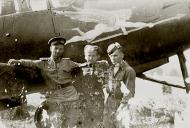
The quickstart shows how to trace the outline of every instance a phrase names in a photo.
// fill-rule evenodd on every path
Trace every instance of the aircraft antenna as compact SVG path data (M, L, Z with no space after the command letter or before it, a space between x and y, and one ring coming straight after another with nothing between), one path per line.
M54 32L55 36L61 36L59 35L61 34L56 32L56 28L54 16L54 11L53 13L52 8L54 8L51 0L46 0L47 5L47 9L50 10L52 23L53 25Z
M50 10L52 10L53 7L54 9L54 7L51 0L46 0L47 5L47 9Z

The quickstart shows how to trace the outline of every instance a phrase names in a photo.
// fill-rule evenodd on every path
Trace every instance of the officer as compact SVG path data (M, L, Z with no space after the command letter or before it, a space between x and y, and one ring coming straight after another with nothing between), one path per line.
M35 116L36 118L36 125L39 127L47 127L46 125L48 124L55 127L63 127L61 128L69 127L71 128L77 125L77 102L79 97L75 88L72 84L73 81L71 73L74 68L78 67L78 64L72 61L68 58L62 58L64 53L64 46L66 42L65 38L59 37L54 37L49 40L48 43L50 47L51 56L47 58L42 58L38 60L31 60L19 59L21 60L10 59L7 64L14 65L20 65L28 67L35 67L39 68L47 86L49 90L46 96L47 98L46 100L38 109ZM44 121L43 116L42 116L45 111L49 114L49 118ZM56 115L56 118L58 122L55 122L55 119L51 119L51 117L55 117L52 114Z
M123 127L122 125L117 122L116 117L117 113L116 113L120 105L121 106L126 106L128 103L129 99L131 99L135 94L135 82L136 74L133 68L124 60L123 61L124 56L123 49L121 45L118 43L116 42L109 45L107 51L109 57L112 63L112 65L109 69L109 74L108 81L109 81L106 87L106 90L109 95L106 102L104 110L104 127L107 128L118 128Z

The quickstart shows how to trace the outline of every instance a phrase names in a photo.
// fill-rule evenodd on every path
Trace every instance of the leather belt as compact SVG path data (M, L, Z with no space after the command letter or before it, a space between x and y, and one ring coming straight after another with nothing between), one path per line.
M123 94L119 94L111 93L110 92L109 97L113 97L112 98L121 100L123 96Z
M53 90L57 90L67 87L71 85L71 83L67 83L63 84L59 84L55 85L55 88L54 86Z

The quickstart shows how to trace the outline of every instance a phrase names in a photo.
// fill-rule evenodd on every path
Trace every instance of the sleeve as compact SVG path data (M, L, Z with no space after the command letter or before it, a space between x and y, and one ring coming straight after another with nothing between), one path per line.
M109 64L107 60L102 60L98 62L101 64L102 68L107 69L109 68Z
M76 62L69 60L69 65L71 69L71 75L76 78L77 75L80 74L80 63L76 63Z
M104 65L104 69L107 70L109 69L109 65L108 61L105 60Z
M70 60L69 63L69 67L70 65L71 69L77 68L81 65L78 63Z
M135 84L136 74L134 70L132 69L128 69L130 70L127 70L124 78L124 82L126 86L129 91L129 94L123 96L122 101L123 103L127 103L129 99L132 99L130 98L134 97L135 93Z
M44 63L42 60L30 60L22 59L21 58L20 63L22 66L34 68L34 67L41 68L43 67Z

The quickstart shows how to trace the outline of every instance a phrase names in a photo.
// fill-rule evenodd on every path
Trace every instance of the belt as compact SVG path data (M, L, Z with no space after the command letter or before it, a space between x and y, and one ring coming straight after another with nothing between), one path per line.
M61 84L57 84L52 87L49 88L48 91L45 92L45 94L46 98L50 98L50 96L54 91L65 88L72 85L72 84L70 81L69 83Z
M109 97L113 97L112 98L121 100L123 96L122 92L121 94L110 93L109 96Z
M71 85L70 81L69 83L62 84L58 84L56 85L51 89L56 90L57 90L68 87L68 86L72 86Z

